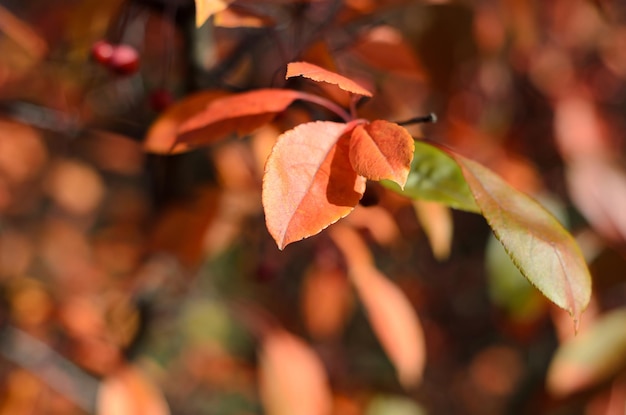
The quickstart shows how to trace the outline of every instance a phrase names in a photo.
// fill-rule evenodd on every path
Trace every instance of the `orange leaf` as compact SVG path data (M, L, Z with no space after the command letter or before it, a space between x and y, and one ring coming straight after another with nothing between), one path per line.
M453 223L452 214L449 207L444 204L436 202L420 199L415 199L412 202L419 222L428 240L435 258L440 261L447 259L450 253L453 234Z
M363 37L359 39L351 49L354 54L363 61L374 68L390 73L399 73L421 79L425 77L424 72L415 54L414 49L407 40L403 37L401 32L390 26L382 25L367 31Z
M228 4L232 2L232 0L195 0L196 12L196 27L200 27L204 24L206 20L216 13L221 11L227 8Z
M213 101L201 112L186 120L178 129L178 142L190 145L199 145L208 144L234 133L241 135L251 132L272 120L276 114L286 109L291 103L303 94L297 91L282 89L260 89L226 97Z
M410 302L401 290L381 273L374 265L372 257L361 236L354 230L346 226L338 226L333 228L330 234L332 238L344 255L348 264L349 272L358 294L366 310L373 329L380 342L396 369L398 377L403 386L407 387L415 385L421 380L426 358L425 340L421 324Z
M301 299L300 303L305 325L312 337L316 339L327 339L336 338L344 327L352 313L354 303L352 289L343 267L322 267L315 264L305 275L302 286Z
M132 366L125 366L118 370L104 381L101 386L98 394L97 409L96 413L99 415L168 415L170 412L167 404L161 392L151 383L147 377L136 368Z
M355 172L350 163L348 154L349 143L346 137L342 137L346 131L346 124L340 123L319 121L299 125L281 135L268 158L264 175L262 197L267 227L280 249L290 243L318 233L325 228L351 212L362 196L365 189L366 179Z
M204 110L210 102L224 96L227 93L223 91L204 91L199 93L189 96L167 108L151 126L146 136L144 143L144 149L148 152L163 154L174 154L190 150L190 145L183 143L176 143L179 127L191 117Z
M336 73L332 72L313 64L306 62L293 62L288 64L287 70L286 79L297 76L301 76L320 82L325 82L336 85L343 90L360 95L371 97L372 93L350 79Z
M257 14L244 9L239 9L233 6L232 6L216 13L214 19L214 25L218 27L235 28L247 27L248 28L258 28L272 26L276 23L269 17Z
M328 381L322 364L318 356L303 341L283 330L278 330L270 333L264 338L260 355L259 382L261 398L267 415L327 415L331 414L332 399Z
M377 181L384 179L392 180L403 188L409 173L415 145L412 136L402 127L396 124L382 120L376 120L367 125L359 125L353 130L350 145L350 160L357 173L369 179Z

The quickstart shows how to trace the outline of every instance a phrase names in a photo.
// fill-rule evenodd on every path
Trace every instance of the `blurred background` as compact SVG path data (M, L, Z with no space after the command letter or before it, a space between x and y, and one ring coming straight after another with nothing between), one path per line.
M626 181L623 139L626 98L626 3L609 0L526 1L280 0L191 1L185 0L2 0L0 8L0 414L320 414L354 415L465 414L622 414L626 405ZM401 333L416 332L393 305L388 309L389 329L370 323L371 306L361 288L355 292L338 241L326 232L278 251L265 226L260 196L264 161L279 133L301 123L330 116L317 107L296 103L270 123L242 139L230 138L180 154L168 154L172 129L219 95L259 88L292 88L317 93L348 107L349 98L334 88L302 79L283 80L287 62L306 60L352 78L375 93L357 106L360 117L398 121L435 112L438 124L409 127L413 135L443 143L491 168L518 189L535 196L573 232L589 262L594 279L594 296L575 337L571 317L550 305L515 269L482 217L425 202L406 200L371 182L361 204L344 222L361 236L373 254L377 266L419 318L418 338L405 339ZM403 343L425 355L426 365L406 363ZM196 28L196 2L209 19ZM412 368L421 372L412 383L401 376ZM374 292L380 303L397 304Z

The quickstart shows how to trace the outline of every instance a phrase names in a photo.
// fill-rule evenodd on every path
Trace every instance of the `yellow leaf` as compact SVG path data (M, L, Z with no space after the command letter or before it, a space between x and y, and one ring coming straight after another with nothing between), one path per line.
M226 9L232 0L195 0L196 10L196 27L200 27L205 23L208 18L217 13Z

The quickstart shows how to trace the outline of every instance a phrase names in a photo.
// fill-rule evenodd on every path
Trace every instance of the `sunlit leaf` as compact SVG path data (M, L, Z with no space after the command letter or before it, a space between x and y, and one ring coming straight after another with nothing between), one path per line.
M354 81L343 76L307 62L293 62L288 64L286 78L301 76L320 82L324 82L337 85L340 88L346 91L360 95L371 97L372 93L367 90Z
M225 96L227 92L221 91L204 91L186 97L167 108L151 126L144 141L144 149L148 152L160 154L174 154L190 150L191 146L186 143L177 143L178 131L179 127L190 118L205 110L210 102Z
M626 315L626 309L621 309L611 312L597 319L591 327L560 346L550 365L547 378L547 387L554 395L567 395L597 385L623 370L626 366Z
M335 226L330 233L332 238L344 255L348 266L350 276L354 284L360 299L368 313L368 318L377 337L396 369L397 375L402 385L406 387L414 386L421 380L426 358L425 341L422 327L413 307L403 292L377 269L367 247L358 233L345 226Z
M177 133L177 142L189 145L205 145L226 137L231 134L243 135L251 132L272 120L276 114L284 110L295 100L303 94L297 91L284 89L260 89L225 97L210 102L204 110L189 118L179 126Z
M581 251L573 238L554 217L535 201L526 195L515 190L496 174L478 163L451 152L451 156L458 162L475 198L477 204L496 235L524 276L549 299L572 315L577 326L581 314L589 302L591 293L591 278Z
M387 181L380 181L383 185L401 194L413 199L423 199L442 203L456 209L476 212L480 211L457 163L443 151L431 145L421 141L416 141L414 155L407 181L403 190L393 182Z
M168 406L162 394L140 370L132 366L125 366L116 371L113 375L104 380L101 386L98 394L96 415L135 415L139 414L166 415L170 413Z
M262 197L267 227L280 249L290 243L318 233L325 228L351 212L362 196L366 180L355 172L350 163L348 154L349 146L347 137L343 137L347 124L319 121L300 125L286 132L279 137L267 161L263 182Z
M414 141L410 134L402 126L382 120L376 120L366 125L359 125L353 130L350 142L350 160L357 173L371 180L378 181L384 179L392 180L402 187L406 183L414 151Z
M202 26L206 21L209 18L213 15L227 8L232 1L233 0L195 0L196 12L196 27Z
M266 415L327 415L331 414L332 399L326 375L322 364L319 358L306 343L285 331L278 330L268 333L264 338L260 353L259 381L260 393Z
M216 13L215 12L214 25L219 27L236 28L246 27L249 28L260 28L274 25L276 23L269 17L256 14L244 9L239 9L232 6Z
M506 312L509 318L519 321L532 321L545 313L548 304L540 293L525 279L500 242L492 235L488 240L485 253L485 262L487 277L487 286L489 295L492 301ZM566 213L563 206L559 204L557 200L547 195L542 195L538 200L563 223L566 224ZM567 332L571 334L571 321L568 316Z

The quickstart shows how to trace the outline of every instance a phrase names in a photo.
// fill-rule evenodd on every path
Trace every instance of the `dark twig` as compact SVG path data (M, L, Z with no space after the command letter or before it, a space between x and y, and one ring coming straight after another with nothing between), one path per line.
M428 114L429 115L415 117L404 121L398 122L395 123L402 126L413 124L422 123L435 123L437 122L437 118L436 114L432 113Z

